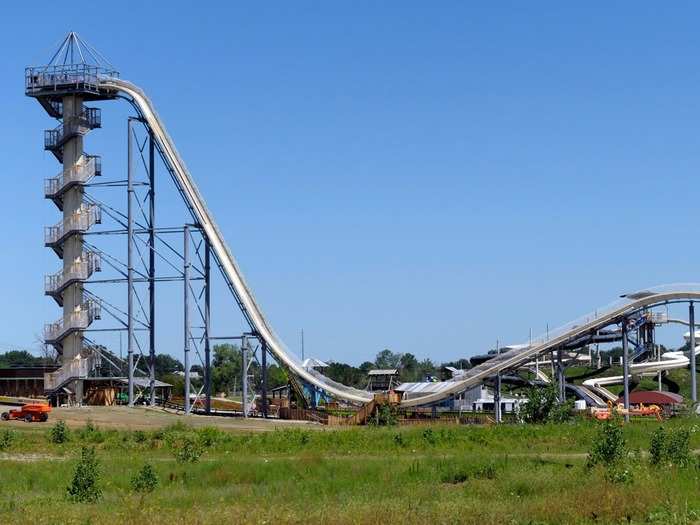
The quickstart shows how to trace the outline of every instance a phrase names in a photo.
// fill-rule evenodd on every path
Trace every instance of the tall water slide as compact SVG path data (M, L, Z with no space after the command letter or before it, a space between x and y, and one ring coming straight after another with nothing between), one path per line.
M311 369L304 368L300 359L284 345L274 332L246 282L236 261L196 185L152 103L141 89L127 81L111 77L100 78L100 87L106 91L116 91L130 102L150 128L156 141L158 149L195 218L200 224L208 240L225 279L233 293L245 318L277 360L293 374L337 398L356 403L366 403L372 400L372 393L340 384ZM644 309L658 305L691 300L700 301L700 284L661 287L629 295L603 309L556 329L529 343L505 352L465 372L458 380L446 382L439 391L418 398L403 400L401 404L407 407L439 402L483 382L486 378L502 371L518 367L540 354L551 351L577 338L597 331Z

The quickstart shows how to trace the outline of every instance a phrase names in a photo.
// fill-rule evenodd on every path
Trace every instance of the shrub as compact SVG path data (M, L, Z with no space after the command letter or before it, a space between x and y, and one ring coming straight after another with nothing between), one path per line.
M595 437L588 455L587 465L591 467L597 464L602 464L608 466L616 464L622 461L627 456L627 449L620 423L616 418L602 423Z
M0 435L0 450L5 450L11 447L16 438L16 433L6 428Z
M469 474L464 470L458 469L456 470L449 470L442 473L441 478L441 483L454 484L461 484L466 482L469 478Z
M52 426L49 432L49 438L52 443L57 444L61 444L67 442L70 438L69 431L67 426L63 420L60 420Z
M81 453L81 458L76 467L73 478L70 484L67 488L68 497L71 501L81 503L93 503L99 500L102 495L102 491L99 485L99 463L96 458L94 447L83 447Z
M690 431L685 428L679 428L666 432L663 427L659 427L652 435L650 442L649 452L650 456L650 464L657 466L663 464L684 468L688 466L692 463L692 458L689 445L690 435Z
M200 458L203 453L203 450L201 446L196 440L189 436L185 436L174 446L175 457L178 463L196 463Z
M423 431L422 436L425 441L431 445L433 445L436 443L436 439L434 431L430 428L427 428Z
M545 387L535 387L528 389L527 394L528 402L520 406L519 413L521 420L526 423L564 422L570 420L573 413L573 402L569 401L563 403L559 403L556 385L552 384Z
M94 423L90 420L88 420L85 425L82 429L78 430L78 435L81 440L90 442L95 443L100 443L104 441L104 435Z
M380 426L393 426L397 424L396 409L387 403L384 403L377 407L373 418L371 418L368 420L370 424Z
M137 443L141 444L146 442L147 440L147 436L145 432L141 430L137 430L133 432L133 440Z
M159 483L159 480L153 468L150 464L145 464L131 479L131 486L133 491L137 493L145 494L153 492Z
M650 440L649 453L649 462L653 465L658 465L664 461L665 457L665 441L666 439L664 427L660 427L653 432Z
M622 467L618 466L613 466L607 470L605 474L605 478L608 482L618 484L629 484L633 483L634 479L632 472L629 468Z
M685 428L678 428L669 432L666 442L666 456L669 463L678 467L684 468L690 465L692 461L689 444L690 436L690 432Z
M205 427L197 431L198 436L200 444L205 448L209 448L214 446L218 443L224 440L226 436L224 432L214 427Z

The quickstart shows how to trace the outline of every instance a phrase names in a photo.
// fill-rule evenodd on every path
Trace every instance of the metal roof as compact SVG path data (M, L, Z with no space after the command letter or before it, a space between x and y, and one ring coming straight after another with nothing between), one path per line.
M150 387L150 380L146 378L133 378L134 385L142 388L146 388ZM155 380L155 388L164 387L172 387L172 385L161 381ZM128 384L128 379L124 379L120 378L117 381L123 384Z
M398 369L375 369L370 371L369 370L368 375L372 376L381 375L398 375Z
M302 366L305 368L326 368L330 365L318 359L314 358L307 358L302 362Z
M394 388L395 392L418 393L427 394L438 393L454 385L454 381L446 381L442 382L409 382L403 383Z
M631 404L651 404L662 405L683 404L684 399L681 395L670 392L646 391L637 391L629 393L629 400ZM623 402L623 397L617 399L618 404Z

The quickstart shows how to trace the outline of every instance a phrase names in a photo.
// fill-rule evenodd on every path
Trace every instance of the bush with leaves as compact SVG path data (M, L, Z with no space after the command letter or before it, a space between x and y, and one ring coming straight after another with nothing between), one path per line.
M190 436L184 436L173 445L175 457L178 463L197 463L204 451L200 443L195 439Z
M5 429L0 435L0 450L6 450L10 448L16 439L16 432L9 429Z
M72 481L67 488L67 493L69 500L78 503L93 503L101 499L102 495L102 491L99 486L100 466L95 454L95 449L92 447L83 447L81 453L81 458L76 466Z
M70 434L67 426L63 420L60 420L52 426L49 432L49 439L52 443L56 444L60 444L65 443L70 440Z
M652 435L650 442L649 453L650 456L649 461L652 465L658 466L662 464L684 468L690 465L693 461L690 449L690 431L685 428L676 428L666 433L664 427L659 427Z
M624 484L628 485L633 483L634 477L632 470L628 467L623 465L615 465L607 468L605 475L605 479L609 482L615 484Z
M397 424L397 419L396 412L395 408L387 403L383 403L376 408L375 412L373 417L368 420L371 425L382 426L393 426Z
M145 494L152 493L158 485L159 481L157 474L150 464L146 463L137 473L132 476L131 483L132 490L137 493Z
M649 453L649 460L650 464L656 466L661 464L665 459L666 452L665 448L666 444L666 436L664 427L662 425L653 432L650 440Z
M520 406L519 413L521 420L526 423L566 422L571 419L574 407L572 401L567 401L563 403L559 402L557 389L555 385L551 384L544 387L536 387L530 388L527 392L527 396L528 402Z
M588 455L587 467L592 467L598 464L609 466L618 464L626 458L627 454L627 448L623 433L622 426L618 418L615 418L605 421L601 424L595 437Z

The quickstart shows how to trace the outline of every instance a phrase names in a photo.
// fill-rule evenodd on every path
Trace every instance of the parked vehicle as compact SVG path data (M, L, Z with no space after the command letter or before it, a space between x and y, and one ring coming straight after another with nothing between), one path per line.
M4 420L23 420L29 423L34 422L46 422L48 419L48 415L51 410L50 404L24 404L21 408L15 409L2 413L0 417Z

